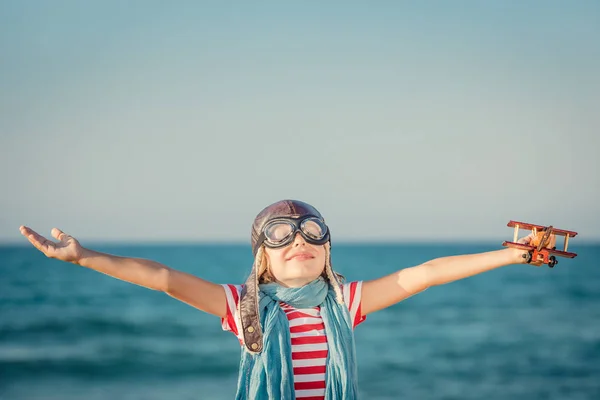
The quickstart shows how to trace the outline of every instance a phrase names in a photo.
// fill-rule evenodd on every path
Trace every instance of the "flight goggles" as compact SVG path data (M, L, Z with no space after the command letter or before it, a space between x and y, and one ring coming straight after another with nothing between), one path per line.
M328 228L322 219L312 216L308 216L300 219L283 217L272 219L265 224L257 241L257 248L263 243L270 248L281 248L291 243L294 239L298 231L309 244L321 245L327 243L330 237Z

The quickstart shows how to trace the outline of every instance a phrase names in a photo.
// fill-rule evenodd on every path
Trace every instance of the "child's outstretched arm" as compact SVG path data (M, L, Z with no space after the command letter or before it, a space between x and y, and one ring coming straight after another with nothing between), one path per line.
M95 270L115 278L154 290L162 291L175 298L208 313L221 317L226 317L226 295L221 285L215 284L186 273L170 268L160 263L146 259L122 257L98 252L82 247L76 239L55 228L51 232L53 237L60 241L56 242L48 240L31 229L23 226L19 230L34 246L48 257L72 263Z
M511 248L475 254L460 255L438 258L417 266L403 269L390 275L375 280L363 282L361 309L363 315L388 307L432 286L441 285L472 276L503 266L514 264L521 264L527 262L523 255L527 251ZM518 240L526 245L531 240L531 235ZM532 265L540 265L540 263L532 263Z

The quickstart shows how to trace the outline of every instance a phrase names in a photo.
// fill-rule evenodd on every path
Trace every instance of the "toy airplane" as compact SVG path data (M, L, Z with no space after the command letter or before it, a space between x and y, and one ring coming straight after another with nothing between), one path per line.
M514 227L514 237L512 242L506 241L501 245L508 247L529 250L529 258L527 262L541 262L549 265L550 269L559 263L555 256L559 256L569 258L573 258L578 255L571 252L567 252L569 238L577 236L576 232L553 228L551 225L547 227L538 225L515 221L511 221L506 225L509 227ZM519 228L531 230L534 236L530 245L521 244L517 242ZM554 236L564 236L564 251L556 250Z

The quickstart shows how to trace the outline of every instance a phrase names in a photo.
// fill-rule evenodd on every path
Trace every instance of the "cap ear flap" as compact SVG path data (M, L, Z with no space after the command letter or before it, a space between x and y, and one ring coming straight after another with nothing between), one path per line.
M258 286L259 274L262 269L262 264L264 260L264 246L260 246L256 255L252 270L241 292L241 299L239 303L239 312L242 328L242 333L244 340L244 344L247 350L252 353L258 353L262 351L263 347L263 334L259 314L259 295Z

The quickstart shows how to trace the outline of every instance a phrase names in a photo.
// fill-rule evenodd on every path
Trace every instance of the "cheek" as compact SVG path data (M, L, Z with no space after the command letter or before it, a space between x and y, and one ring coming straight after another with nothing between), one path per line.
M321 251L316 254L316 257L312 260L311 267L311 271L315 273L322 273L325 269L325 251Z
M325 267L326 257L326 252L324 248L322 246L317 253L317 258L321 264Z
M269 267L272 271L276 271L280 270L284 267L285 263L285 259L281 251L273 250L275 251L270 251L267 255L267 260Z

